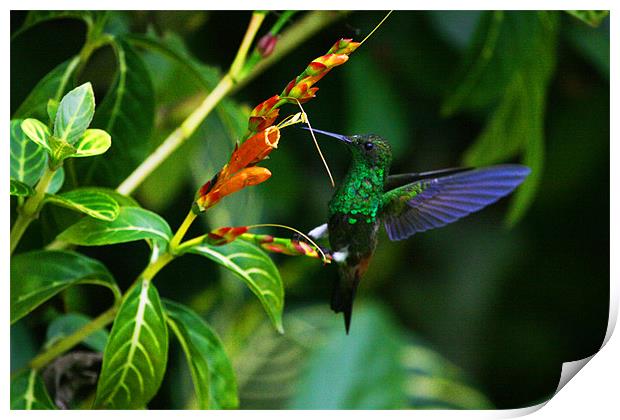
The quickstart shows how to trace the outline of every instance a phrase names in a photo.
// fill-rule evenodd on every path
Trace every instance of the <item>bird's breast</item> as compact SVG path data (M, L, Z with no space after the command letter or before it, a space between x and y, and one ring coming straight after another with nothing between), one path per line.
M332 252L338 253L335 259L339 262L344 262L345 260L349 263L363 260L370 257L374 251L377 243L377 236L379 224L377 221L369 223L362 221L352 224L349 221L351 214L336 213L330 217L328 224L329 237L330 245Z

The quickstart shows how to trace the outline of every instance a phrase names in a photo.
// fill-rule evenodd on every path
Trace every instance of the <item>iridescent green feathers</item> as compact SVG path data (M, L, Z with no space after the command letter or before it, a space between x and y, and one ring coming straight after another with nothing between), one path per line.
M345 178L337 190L329 204L329 217L339 213L346 215L350 224L363 223L375 223L379 214L385 184L391 162L391 149L389 143L378 136L369 135L365 136L352 136L346 139L352 154L352 162Z
M354 224L358 222L371 223L376 221L382 198L384 179L384 168L369 168L362 165L352 167L343 183L341 183L336 193L333 197L329 204L329 212L330 216L339 213L347 215L350 224Z

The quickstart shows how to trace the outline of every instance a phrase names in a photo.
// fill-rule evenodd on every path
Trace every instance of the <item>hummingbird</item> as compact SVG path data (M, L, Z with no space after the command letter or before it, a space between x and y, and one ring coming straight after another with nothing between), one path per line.
M343 180L337 187L328 205L328 222L310 231L309 236L315 239L328 237L332 258L337 264L339 275L332 289L331 308L337 313L343 312L346 332L350 329L353 302L360 280L367 270L377 245L379 228L382 223L390 240L395 241L407 238L417 233L444 226L475 212L509 194L524 181L530 172L530 168L517 164L504 164L478 168L451 168L426 172L389 175L392 158L390 143L381 136L373 134L347 136L316 129L306 128L311 131L338 139L346 145L351 154L351 164Z

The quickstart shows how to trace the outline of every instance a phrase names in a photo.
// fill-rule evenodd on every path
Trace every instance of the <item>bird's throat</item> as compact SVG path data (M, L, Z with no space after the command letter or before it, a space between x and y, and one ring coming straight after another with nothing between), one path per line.
M380 205L383 192L383 186L388 172L384 168L376 166L371 166L354 162L348 172L343 182L337 189L329 204L329 209L330 217L336 214L341 214L345 215L349 224L364 223L375 223Z

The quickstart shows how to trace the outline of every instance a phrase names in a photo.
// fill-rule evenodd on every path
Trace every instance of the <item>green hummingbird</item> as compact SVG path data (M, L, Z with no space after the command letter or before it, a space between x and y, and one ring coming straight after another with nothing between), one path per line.
M383 223L390 240L401 240L423 231L444 226L484 207L511 193L517 186L521 184L530 172L528 167L516 164L503 164L476 169L472 168L452 168L428 172L388 175L392 159L391 146L387 140L375 134L347 136L310 128L314 132L337 138L345 144L351 153L352 161L344 179L337 188L328 205L328 222L312 230L308 235L316 239L328 236L332 258L338 265L339 278L332 288L331 308L337 313L343 312L347 335L350 327L354 296L361 279L368 267L377 244L379 227Z

